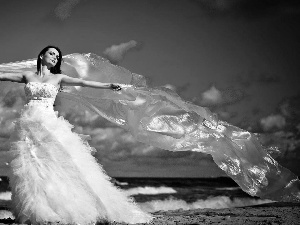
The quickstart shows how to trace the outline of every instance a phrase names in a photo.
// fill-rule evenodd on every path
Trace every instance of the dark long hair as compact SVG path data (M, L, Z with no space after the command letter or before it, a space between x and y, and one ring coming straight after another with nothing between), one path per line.
M50 45L46 47L39 53L37 60L37 72L39 73L41 70L41 59L40 57L44 55L48 50L48 49L52 48L56 49L59 53L59 57L55 66L50 68L50 72L54 74L61 74L61 68L60 70L62 59L62 55L61 51L58 47L54 46L50 46Z

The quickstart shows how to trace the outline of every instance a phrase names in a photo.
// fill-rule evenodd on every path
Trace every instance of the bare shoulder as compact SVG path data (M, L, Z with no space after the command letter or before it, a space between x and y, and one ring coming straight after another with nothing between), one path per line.
M69 77L68 75L64 74L58 74L58 75L60 78Z
M23 76L27 79L34 76L36 73L32 71L23 71Z
M35 72L31 71L23 71L22 74L22 82L28 83L27 82L31 80L32 80L32 78L35 74Z
M57 74L57 78L58 78L60 82L67 78L69 78L69 76L64 74Z
M61 85L66 85L67 82L71 77L65 74L57 74L58 83Z

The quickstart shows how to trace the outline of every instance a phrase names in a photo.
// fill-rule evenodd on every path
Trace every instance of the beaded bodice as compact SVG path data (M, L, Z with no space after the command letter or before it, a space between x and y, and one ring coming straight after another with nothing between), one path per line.
M30 82L26 84L24 88L27 102L28 105L35 104L37 104L42 105L47 107L51 106L52 107L54 103L58 90L56 86L52 84L48 83Z

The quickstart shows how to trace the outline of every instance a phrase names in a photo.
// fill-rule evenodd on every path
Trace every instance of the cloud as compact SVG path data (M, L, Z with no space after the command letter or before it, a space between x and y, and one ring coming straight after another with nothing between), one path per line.
M204 106L221 106L234 104L242 100L246 97L246 95L242 90L231 87L228 88L223 90L220 90L213 85L208 89L202 93L201 94L200 99L196 100L196 104L197 103Z
M24 104L25 100L24 90L22 86L18 85L20 86L11 87L7 92L3 93L2 97L1 98L1 103L3 106L4 107L9 107L11 108L17 106L15 105L19 105L19 107Z
M190 88L191 84L188 82L189 83L185 83L179 86L176 86L176 91L180 96Z
M281 101L278 107L279 109L279 113L285 117L286 121L286 130L289 130L293 132L298 132L298 130L296 127L299 123L300 125L300 94L297 95L289 97L287 97Z
M278 105L276 111L272 114L266 117L260 119L259 123L263 131L269 131L267 132L274 131L280 131L291 132L295 134L298 133L298 127L300 123L300 94L288 97L285 97ZM260 112L258 108L258 113Z
M297 150L300 146L300 141L295 134L291 132L279 131L280 132L275 132L274 135L279 139L281 139L281 144L285 145L282 147L288 151L293 151Z
M300 13L300 2L292 0L276 0L272 1L268 0L193 0L192 2L196 3L208 16L213 17L228 17L239 18L252 19L270 15L291 14Z
M235 82L244 87L249 87L255 84L264 85L268 85L278 83L282 80L280 78L277 74L265 72L257 73L253 71L250 72L244 75L237 75L235 78Z
M222 101L222 96L221 91L216 88L215 86L211 86L210 89L207 90L201 94L201 100L204 105L208 105L209 104L213 105L220 104Z
M299 94L297 95L285 98L280 104L279 107L280 111L284 116L292 119L292 118L299 121L300 123L300 96Z
M296 158L300 159L300 141L299 137L292 132L286 131L275 131L277 132L269 133L262 133L258 135L259 140L267 151L275 158L280 157L278 158L283 158L287 159L291 158L295 159Z
M102 117L88 111L78 110L73 109L63 115L69 122L75 126L75 132L80 133L91 136L90 144L97 149L96 157L100 159L104 158L115 161L121 160L125 160L129 158L141 156L147 156L158 149L136 141L129 132L119 127L103 118Z
M19 116L19 110L11 108L5 107L4 108L3 104L0 104L0 151L5 151L9 150L9 144L7 141L11 135L14 129L14 123Z
M296 124L296 128L298 131L299 134L300 132L300 122L297 126Z
M5 142L10 136L13 130L14 126L13 122L19 117L19 113L20 111L23 107L25 101L25 97L23 87L23 85L19 85L17 84L14 86L9 85L5 86L1 85L0 98L0 148L1 150L5 150L3 145Z
M279 104L278 109L276 113L268 116L260 120L260 125L262 129L269 133L260 134L260 140L264 146L267 146L267 151L269 148L273 157L275 151L275 156L280 156L280 159L285 160L287 164L286 166L290 168L295 167L294 170L300 172L297 166L299 162L295 162L294 163L295 159L300 159L300 95L296 95L285 99ZM280 150L278 152L276 148ZM288 161L292 161L289 164Z
M286 121L284 117L282 115L278 114L276 115L270 115L266 117L261 119L260 122L264 131L280 130L281 129L286 125Z
M182 98L188 101L193 101L193 97L192 99L191 96L187 96L186 93L186 92L190 86L190 83L184 83L184 84L177 86L179 85L167 84L164 85L160 87L163 88L164 88L165 91L171 94L180 96Z
M229 120L237 116L237 112L230 112L227 110L220 108L222 109L220 109L216 111L213 112L217 113L220 118L220 119L228 121Z
M169 84L165 84L163 87L167 88L175 92L176 92L177 88L175 85Z
M64 20L70 17L72 9L78 4L79 4L80 0L61 0L61 1L55 9L54 11L56 16L61 20Z
M113 45L105 50L103 53L105 56L111 63L116 64L120 63L124 58L128 51L138 47L138 43L136 41L132 40L131 41L117 45Z
M251 110L253 116L255 116L261 113L262 111L262 109L256 106Z
M18 111L14 110L13 110L10 108L6 108L1 105L0 108L0 137L2 140L3 141L2 144L9 138L13 130L14 125L13 123L18 116Z

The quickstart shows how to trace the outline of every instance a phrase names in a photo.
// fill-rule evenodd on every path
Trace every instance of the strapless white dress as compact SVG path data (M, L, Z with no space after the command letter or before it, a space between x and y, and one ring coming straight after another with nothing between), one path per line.
M10 164L10 184L12 192L12 202L13 212L18 222L24 222L29 221L33 224L39 224L49 222L64 224L92 224L98 221L111 221L131 223L151 222L152 216L139 208L136 203L123 192L112 184L109 178L91 154L93 148L79 135L71 131L73 126L62 117L57 117L57 113L52 109L58 90L54 85L46 83L31 82L25 85L25 93L28 102L22 111L19 119L15 125L15 130L10 139L11 145L10 152L13 158Z

